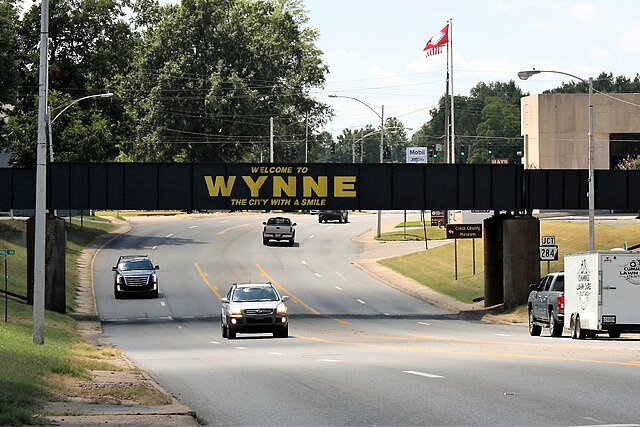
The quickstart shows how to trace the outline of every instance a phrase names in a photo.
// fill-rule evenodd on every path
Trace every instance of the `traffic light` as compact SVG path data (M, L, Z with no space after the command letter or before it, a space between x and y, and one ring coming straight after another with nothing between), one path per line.
M336 150L336 144L332 141L331 140L330 147L331 154L335 154Z
M463 143L460 147L460 156L463 157L464 157L466 153L465 146Z
M487 143L487 145L488 155L491 156L492 154L492 143L488 142L490 143Z
M432 145L428 147L428 157L431 158L434 156L434 146Z

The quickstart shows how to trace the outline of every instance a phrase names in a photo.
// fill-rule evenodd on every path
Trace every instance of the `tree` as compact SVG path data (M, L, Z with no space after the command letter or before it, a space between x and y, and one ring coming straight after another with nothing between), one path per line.
M137 160L170 161L236 161L244 158L247 152L257 153L269 139L269 118L274 117L275 136L297 147L305 132L305 122L310 125L311 132L326 119L329 110L308 95L309 90L322 85L327 68L321 61L321 53L313 44L317 35L314 30L303 28L298 24L306 19L302 10L287 8L297 2L281 2L230 0L194 0L163 7L159 25L143 31L143 39L137 53L133 72L123 80L122 90L130 95L129 114L135 124L133 131L133 144L121 147L128 157Z
M19 75L17 69L17 61L15 54L17 47L16 23L18 18L17 10L15 6L11 1L5 0L0 0L0 148L7 145L6 139L8 138L7 134L11 131L7 129L7 124L4 118L11 111L13 104L15 104L19 79Z
M104 93L110 90L118 76L126 74L132 58L135 35L130 29L124 9L128 5L127 0L61 0L50 3L49 36L50 41L49 58L49 105L53 116L73 100L88 95ZM121 103L95 99L80 102L64 113L52 126L56 159L88 161L103 161L112 160L118 152L116 143L127 135L119 130L123 121ZM33 5L17 24L17 57L22 89L16 98L15 107L8 117L7 126L11 132L11 136L0 143L12 153L12 162L16 165L32 165L35 161L36 130L38 86L40 26L40 5Z

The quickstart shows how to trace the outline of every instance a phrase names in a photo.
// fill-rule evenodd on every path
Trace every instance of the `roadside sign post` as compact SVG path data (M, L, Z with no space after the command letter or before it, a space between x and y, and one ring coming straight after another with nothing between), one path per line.
M0 255L4 255L4 278L5 286L4 290L5 294L5 305L4 320L6 324L8 320L8 272L7 255L15 255L15 250L5 249L0 251Z
M556 244L555 236L542 236L541 240L541 244L539 248L540 261L547 261L547 275L550 271L550 261L558 261L558 247Z
M454 256L455 280L458 281L457 243L457 239L465 239L469 238L473 239L472 244L472 249L473 253L472 257L473 267L473 273L475 276L475 238L482 238L482 224L446 224L446 239L454 239Z

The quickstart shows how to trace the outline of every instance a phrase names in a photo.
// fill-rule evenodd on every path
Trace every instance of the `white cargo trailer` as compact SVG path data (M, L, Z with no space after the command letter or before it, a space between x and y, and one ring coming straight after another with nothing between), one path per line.
M590 252L567 254L564 259L565 279L565 306L564 327L570 329L572 338L594 337L600 333L607 333L614 339L627 332L640 332L640 253L627 251L590 251Z

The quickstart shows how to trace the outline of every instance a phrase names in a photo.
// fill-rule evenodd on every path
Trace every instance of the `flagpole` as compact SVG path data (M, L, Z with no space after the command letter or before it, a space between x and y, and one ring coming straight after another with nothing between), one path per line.
M451 104L450 102L451 110L450 116L451 124L451 163L456 163L455 134L455 120L454 105L454 101L455 93L454 95L453 74L453 57L452 34L452 17L449 20L449 41L448 45L450 48L451 55L450 62L450 74L451 96Z
M446 87L445 92L444 115L445 122L444 125L445 130L444 138L445 162L450 164L450 144L449 131L450 127L449 106L449 48L447 43L446 60Z

